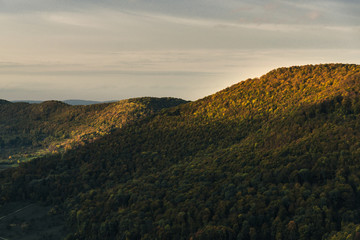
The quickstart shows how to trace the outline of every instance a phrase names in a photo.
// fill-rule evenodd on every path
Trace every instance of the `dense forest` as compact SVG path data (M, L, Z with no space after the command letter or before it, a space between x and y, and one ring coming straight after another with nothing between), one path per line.
M172 98L147 98L138 98L109 103L95 104L88 106L71 106L62 102L56 101L47 101L37 104L31 104L22 102L12 103L4 100L0 100L0 157L1 163L10 163L31 159L45 154L63 152L79 145L83 145L109 133L115 129L120 128L130 122L135 121L155 113L164 108L172 107L185 102L184 100Z
M0 172L0 203L25 200L42 202L52 206L66 217L69 233L66 239L193 239L230 239L360 239L360 66L347 64L324 64L276 69L259 78L248 79L203 99L160 110L156 113L135 120L97 139L64 151L36 158L17 167ZM67 127L74 126L70 117ZM56 111L57 102L49 111ZM47 123L57 125L56 120Z

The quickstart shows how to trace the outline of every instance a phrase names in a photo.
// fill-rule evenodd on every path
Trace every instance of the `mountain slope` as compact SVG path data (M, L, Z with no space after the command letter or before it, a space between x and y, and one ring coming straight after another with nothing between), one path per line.
M12 161L22 159L26 155L28 159L32 155L36 156L66 150L93 140L107 134L117 128L120 128L129 122L143 118L156 112L163 108L175 106L186 101L173 98L139 98L110 103L99 104L88 106L71 106L62 102L56 101L47 101L39 104L17 103L0 104L0 139L1 157L5 159L11 156Z
M67 239L311 239L343 239L356 236L359 228L360 143L360 65L327 64L323 65L283 68L272 71L258 79L247 80L201 100L161 111L157 114L132 123L94 142L67 153L34 160L17 168L2 172L1 197L4 202L22 199L40 200L60 206L66 214L72 233Z
M11 103L9 101L2 99L0 99L0 104L6 104Z

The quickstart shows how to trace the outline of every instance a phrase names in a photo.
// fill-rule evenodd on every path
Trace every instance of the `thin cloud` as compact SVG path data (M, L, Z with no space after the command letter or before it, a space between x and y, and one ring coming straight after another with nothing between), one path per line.
M157 0L126 0L122 1L70 0L1 0L0 5L1 56L0 69L0 88L19 87L18 91L2 91L2 98L18 99L27 92L37 98L41 95L48 97L50 93L58 97L96 99L130 97L145 95L161 96L176 96L194 100L249 77L256 77L274 68L281 66L326 62L346 62L359 63L360 36L359 3L355 1L328 1L234 0L187 0L179 1ZM71 97L68 89L71 84ZM43 93L39 92L36 88L42 89Z

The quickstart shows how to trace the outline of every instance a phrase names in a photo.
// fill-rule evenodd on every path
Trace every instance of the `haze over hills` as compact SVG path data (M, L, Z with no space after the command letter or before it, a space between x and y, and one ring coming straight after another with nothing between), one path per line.
M0 198L2 203L14 201L41 201L50 204L65 215L69 232L67 239L277 239L358 239L360 227L360 94L360 66L347 64L326 64L276 69L259 78L246 80L200 100L182 104L136 119L100 138L71 150L38 158L14 168L0 172L1 189ZM56 103L51 109L59 108L64 103ZM74 125L73 119L69 118L68 126Z

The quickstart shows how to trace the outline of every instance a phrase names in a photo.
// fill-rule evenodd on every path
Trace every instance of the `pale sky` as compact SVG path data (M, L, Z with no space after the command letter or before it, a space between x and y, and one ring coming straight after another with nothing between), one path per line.
M0 0L0 99L15 100L83 99L92 100L110 100L146 96L160 97L165 96L179 97L188 100L195 100L211 94L247 78L258 77L275 68L296 65L327 63L351 63L360 64L360 0L172 0Z

